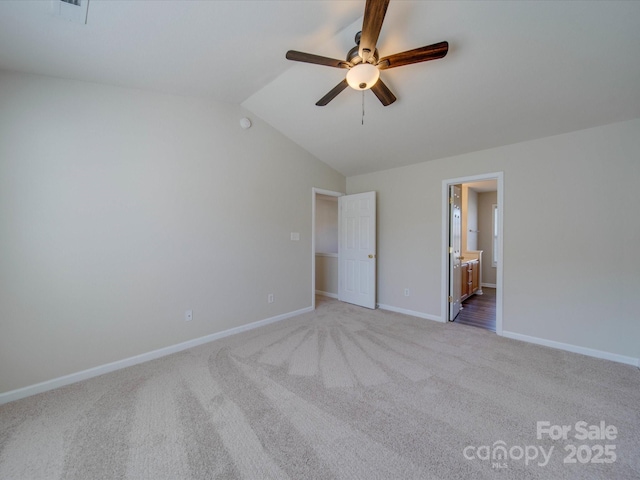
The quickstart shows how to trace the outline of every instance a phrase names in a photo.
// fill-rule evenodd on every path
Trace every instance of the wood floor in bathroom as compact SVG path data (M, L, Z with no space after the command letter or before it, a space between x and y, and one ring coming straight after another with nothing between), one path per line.
M483 295L473 295L463 302L463 308L455 319L456 323L464 324L486 329L496 332L496 288L482 287Z

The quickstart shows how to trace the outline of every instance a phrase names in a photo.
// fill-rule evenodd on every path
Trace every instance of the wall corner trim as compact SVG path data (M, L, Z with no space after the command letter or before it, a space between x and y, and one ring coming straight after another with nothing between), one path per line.
M88 369L7 392L0 393L0 405L41 393L85 380L159 358L239 333L250 330L296 316L313 311L312 306L250 323L219 332L165 347L138 355Z
M411 310L383 304L377 304L380 309L412 316L424 319L445 323L442 317Z
M507 338L518 340L539 345L545 346L570 352L607 360L630 365L640 367L640 358L636 358L609 352L603 351L581 346L554 341L503 330L502 335Z

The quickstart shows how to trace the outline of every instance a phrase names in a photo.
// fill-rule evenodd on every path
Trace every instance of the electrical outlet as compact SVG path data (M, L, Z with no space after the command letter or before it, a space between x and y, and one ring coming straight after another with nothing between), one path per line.
M193 311L191 310L187 310L185 311L185 315L184 317L185 321L191 321L193 318Z
M274 303L274 294L268 294L268 298L267 299L268 303Z
M410 296L410 292L409 288L405 288L404 291L404 296L408 297Z

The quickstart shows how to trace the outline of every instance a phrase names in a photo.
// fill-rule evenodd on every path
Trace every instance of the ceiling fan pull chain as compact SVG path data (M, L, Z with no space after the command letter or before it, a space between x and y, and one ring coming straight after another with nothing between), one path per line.
M364 125L364 90L362 90L362 117L361 124Z

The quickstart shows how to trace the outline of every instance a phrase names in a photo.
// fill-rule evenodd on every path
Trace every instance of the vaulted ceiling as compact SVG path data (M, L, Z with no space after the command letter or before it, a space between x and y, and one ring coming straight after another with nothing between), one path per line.
M353 37L361 26L365 1L272 1L90 0L87 25L72 23L51 15L51 1L4 0L0 2L0 69L40 74L238 103L323 161L348 176L396 167L640 117L640 2L518 1L451 1L443 2L391 0L377 46L382 56L445 40L451 45L444 59L383 71L383 79L399 100L384 108L371 92L361 93L348 88L324 108L314 103L345 77L345 70L286 61L285 51L293 49L341 59L354 44Z

